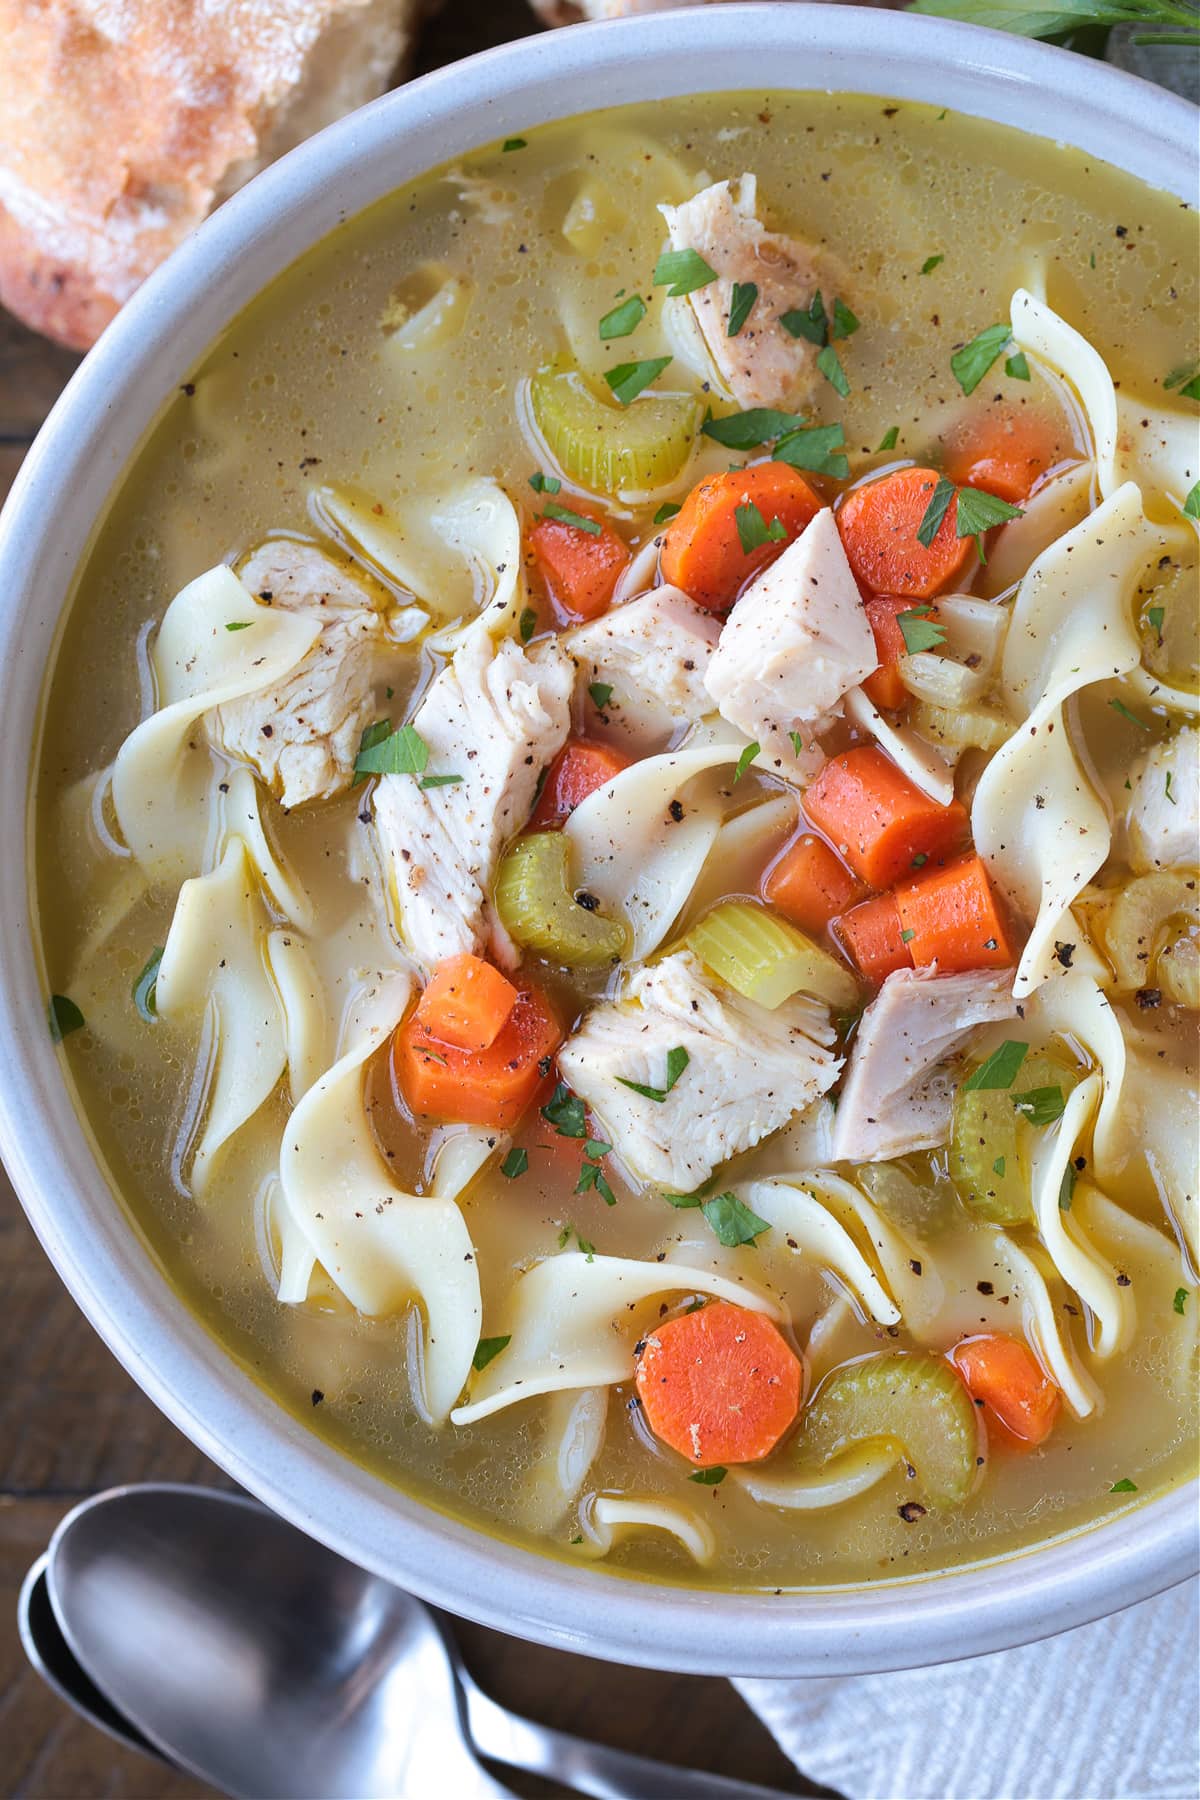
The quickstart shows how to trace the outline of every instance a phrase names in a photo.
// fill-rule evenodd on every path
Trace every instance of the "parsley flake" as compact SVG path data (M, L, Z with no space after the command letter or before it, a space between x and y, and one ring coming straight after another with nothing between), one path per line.
M552 1125L559 1136L582 1139L587 1138L586 1111L583 1101L571 1092L566 1083L559 1081L550 1100L541 1109L542 1116Z
M388 774L422 774L428 763L428 747L414 726L406 723L394 731L390 731L390 722L385 720L368 727L364 733L354 768L355 777ZM380 723L386 729L380 734Z
M156 993L156 983L159 969L165 949L160 946L154 950L133 984L132 995L136 1010L141 1018L148 1023L153 1023L157 1016Z
M758 299L758 288L756 284L735 282L732 285L729 317L726 334L729 339L738 336Z
M562 506L554 501L547 501L544 507L542 517L582 531L592 536L600 536L603 530L601 523Z
M1005 373L1009 378L1029 382L1031 378L1028 362L1023 352L1018 350L1005 359Z
M720 419L707 417L701 428L701 433L729 449L751 449L799 430L805 423L801 416L760 406Z
M238 632L252 627L255 621L232 621L226 623L225 628L227 632Z
M776 516L768 526L758 506L752 502L737 505L735 509L735 521L739 539L743 553L748 556L768 543L785 541L787 534L786 528Z
M1168 770L1165 774L1165 781L1164 788L1165 796L1169 803L1176 805L1178 804L1177 798L1172 792L1172 772Z
M920 269L921 276L927 275L931 273L944 262L945 258L944 254L935 254L926 258Z
M849 461L841 452L845 441L842 424L801 428L781 438L774 448L774 459L797 468L828 475L836 480L846 480L849 474Z
M882 453L896 447L899 435L899 426L892 425L884 435L877 447L876 454Z
M769 1223L756 1214L732 1192L725 1192L702 1203L701 1210L707 1222L722 1246L729 1248L752 1244L758 1236L770 1229Z
M503 1351L511 1341L511 1334L489 1338L480 1338L472 1359L472 1367L477 1372L481 1371Z
M916 937L915 929L907 928L901 931L901 941L906 944L911 942Z
M1005 1090L1010 1088L1030 1047L1026 1042L1007 1040L980 1065L961 1084L963 1091L987 1090Z
M992 1172L999 1177L1003 1178L1006 1168L1006 1157L1000 1156L994 1160L992 1167Z
M654 286L666 285L670 298L679 298L710 284L718 278L716 273L696 249L666 250L658 257L651 280Z
M527 1151L523 1148L514 1148L509 1150L501 1164L501 1173L509 1180L517 1179L527 1171L529 1164Z
M910 609L898 615L897 620L904 641L906 652L910 655L935 649L946 641L946 630L933 621L929 607Z
M561 482L558 478L546 475L540 471L536 471L529 479L529 485L535 492L551 494L558 493L561 489Z
M1163 387L1169 391L1177 388L1181 395L1193 399L1200 400L1200 364L1193 363L1176 368L1164 378Z
M57 1044L75 1031L84 1028L86 1022L81 1010L76 1003L66 995L51 995L48 1007L48 1022L52 1040Z
M971 394L1012 340L1011 326L1007 323L999 323L986 329L951 356L951 368L965 396Z
M653 525L658 526L664 524L677 515L681 509L679 504L665 501L658 509L653 517Z
M1111 1486L1109 1492L1112 1493L1134 1493L1138 1491L1137 1485L1133 1481L1128 1478L1122 1478Z
M982 533L994 526L1024 516L1021 508L985 491L966 486L959 490L956 517L956 535L960 538L975 537L980 560L985 561L982 543Z
M712 1487L718 1486L726 1477L728 1472L726 1467L717 1465L708 1468L696 1470L688 1476L689 1482Z
M1013 1108L1034 1127L1045 1127L1061 1118L1065 1108L1065 1098L1061 1086L1056 1084L1026 1090L1011 1096Z
M640 295L633 295L606 313L599 321L598 330L600 339L606 341L623 338L632 334L646 314L647 310L646 304Z
M1161 606L1156 606L1148 609L1146 615L1147 622L1155 632L1161 635L1166 610Z
M1110 707L1139 729L1143 731L1150 731L1149 724L1132 711L1120 700L1112 697L1109 702Z
M802 734L797 730L791 730L788 734L794 752L797 757L801 756L804 747Z
M518 630L520 639L523 644L529 642L533 635L537 624L537 612L531 607L527 607L522 610L519 621Z
M1196 520L1200 520L1200 480L1198 480L1188 492L1182 509L1185 515Z
M605 372L605 380L615 397L622 406L627 406L646 388L660 376L673 359L668 356L621 364Z
M791 336L822 346L828 343L828 322L821 294L818 290L806 309L791 309L780 316L780 323Z
M1184 1315L1188 1292L1185 1287L1178 1287L1175 1292L1173 1300L1173 1311L1180 1316Z
M761 752L761 745L755 741L746 745L742 751L736 763L733 779L734 783L741 779Z
M439 789L445 787L462 784L464 778L461 774L453 773L427 775L421 778L419 785L422 790Z
M955 495L955 484L943 474L936 483L916 533L918 541L927 549L932 545Z
M502 153L508 153L513 152L527 147L527 140L518 136L514 136L504 140L502 147Z
M586 1161L582 1164L575 1191L577 1195L595 1188L607 1206L616 1206L616 1197L601 1169L599 1163L592 1161Z
M1077 1179L1077 1172L1072 1163L1068 1162L1064 1169L1060 1184L1058 1196L1058 1210L1065 1212L1070 1210Z
M595 682L588 685L588 694L599 711L603 711L608 707L613 691L612 683Z
M658 1103L663 1103L689 1065L690 1059L687 1049L677 1046L668 1051L666 1058L665 1084L660 1088L638 1083L624 1078L617 1078L621 1085L645 1098ZM584 1135L583 1131L566 1135Z
M817 359L817 367L821 373L830 383L842 398L850 396L851 390L849 382L836 351L830 343L819 352Z

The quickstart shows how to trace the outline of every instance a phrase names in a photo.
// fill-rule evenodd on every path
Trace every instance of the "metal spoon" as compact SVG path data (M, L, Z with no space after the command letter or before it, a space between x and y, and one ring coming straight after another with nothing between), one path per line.
M508 1793L477 1763L476 1753L609 1800L779 1800L761 1788L607 1749L511 1715L481 1691L466 1672L443 1621L423 1603L333 1554L249 1499L199 1488L152 1485L112 1490L80 1505L60 1523L47 1556L49 1599L68 1648L108 1707L107 1729L131 1728L161 1754L233 1795L362 1799L452 1795L458 1800Z

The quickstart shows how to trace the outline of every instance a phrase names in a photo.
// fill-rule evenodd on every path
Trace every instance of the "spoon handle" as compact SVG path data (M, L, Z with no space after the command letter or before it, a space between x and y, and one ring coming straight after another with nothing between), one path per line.
M490 1698L460 1668L459 1673L465 1696L470 1734L476 1750L490 1759L558 1781L597 1800L789 1800L778 1791L696 1770L674 1766L584 1740L512 1714Z

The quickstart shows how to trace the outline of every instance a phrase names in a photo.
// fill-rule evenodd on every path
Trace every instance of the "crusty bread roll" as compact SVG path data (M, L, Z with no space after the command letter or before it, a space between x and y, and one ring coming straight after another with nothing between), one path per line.
M0 0L0 300L28 324L72 347L88 347L141 281L218 203L269 162L336 118L381 93L405 51L423 0Z

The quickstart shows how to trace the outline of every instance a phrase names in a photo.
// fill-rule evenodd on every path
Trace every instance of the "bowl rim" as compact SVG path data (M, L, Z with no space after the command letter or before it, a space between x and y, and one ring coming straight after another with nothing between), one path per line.
M264 284L340 222L399 184L480 144L572 114L581 79L606 106L693 92L843 91L940 104L952 79L956 109L1028 131L1053 116L1057 137L1187 201L1195 195L1195 108L1143 81L1036 42L948 21L852 7L773 3L692 8L525 38L439 70L393 92L306 142L228 201L136 294L74 375L26 457L0 521L0 843L19 847L0 861L0 1150L34 1229L73 1297L125 1368L184 1434L259 1499L332 1548L440 1606L513 1634L607 1659L689 1672L749 1675L850 1674L961 1659L1050 1635L1138 1602L1187 1577L1196 1567L1195 1510L1189 1487L1176 1488L1097 1525L987 1564L860 1589L757 1593L670 1585L577 1565L494 1538L368 1474L281 1409L186 1308L116 1199L70 1096L71 1080L46 1031L39 954L31 916L31 779L44 675L57 648L63 603L94 526L142 436L178 380ZM719 1621L720 1632L696 1631L701 1618Z

